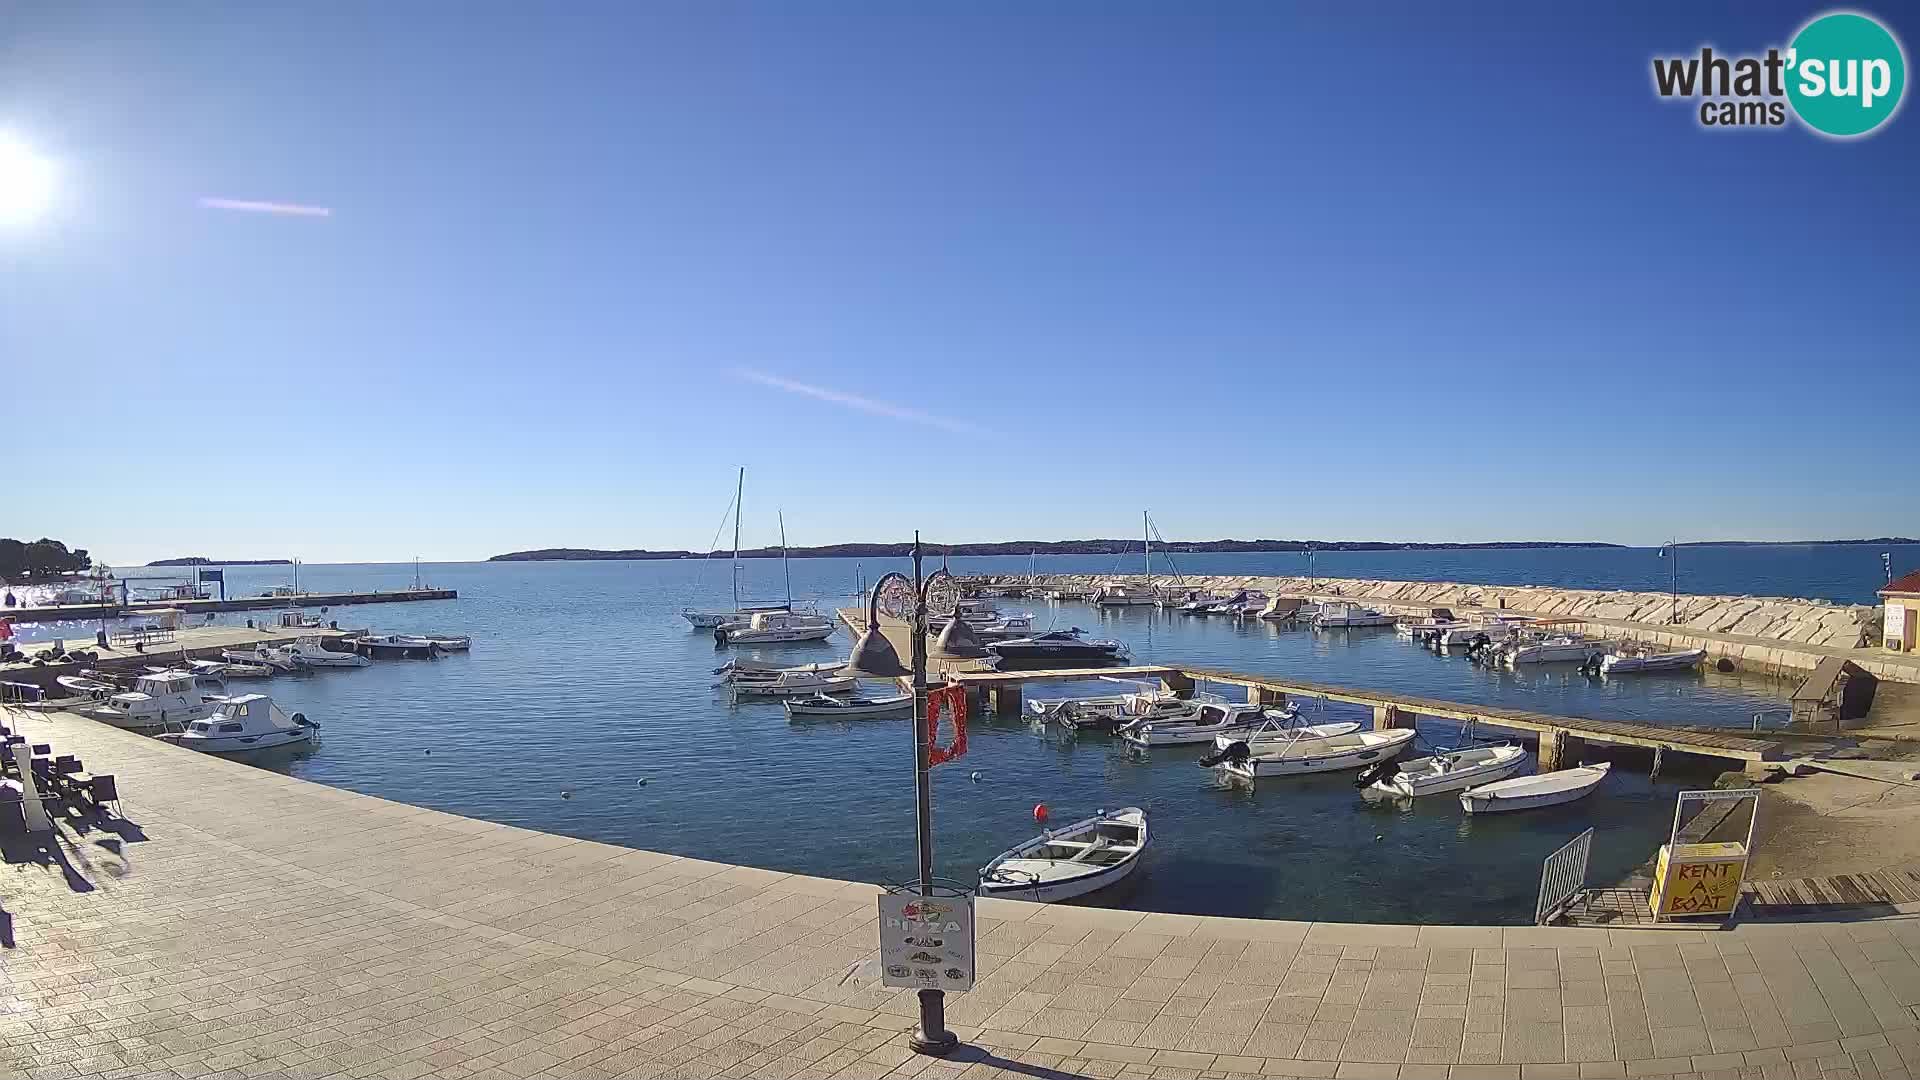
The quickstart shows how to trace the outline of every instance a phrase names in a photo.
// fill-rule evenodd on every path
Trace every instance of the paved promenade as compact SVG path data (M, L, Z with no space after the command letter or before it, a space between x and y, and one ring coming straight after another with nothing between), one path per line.
M951 1022L970 1044L946 1061L913 1056L903 1042L915 1009L912 994L842 981L875 947L873 887L695 860L543 834L365 797L174 749L71 716L22 720L26 732L119 777L128 820L111 829L71 822L45 851L10 843L0 873L0 1077L307 1077L478 1078L1123 1077L1550 1078L1688 1075L1773 1080L1904 1080L1920 1062L1920 919L1745 926L1729 932L1356 925L1228 919L983 902L976 992L949 997Z

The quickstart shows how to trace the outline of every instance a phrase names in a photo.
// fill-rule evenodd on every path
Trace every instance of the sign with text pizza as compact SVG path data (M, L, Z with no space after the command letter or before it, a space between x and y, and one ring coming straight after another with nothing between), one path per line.
M880 955L883 985L949 991L970 991L974 981L975 942L974 899L969 895L928 897L913 893L890 893L879 896Z

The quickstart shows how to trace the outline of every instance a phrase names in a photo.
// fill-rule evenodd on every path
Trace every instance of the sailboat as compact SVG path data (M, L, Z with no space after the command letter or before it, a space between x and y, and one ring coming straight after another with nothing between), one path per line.
M782 513L780 517L780 540L787 597L786 603L777 609L756 611L743 621L725 623L713 629L717 645L746 644L766 644L817 641L830 637L834 629L832 621L817 614L792 611L791 579Z
M683 610L681 614L695 629L711 630L733 623L749 623L756 614L771 612L790 612L792 608L790 589L787 603L778 604L742 604L739 593L742 506L744 487L744 466L738 472L736 495L733 506L734 532L732 571L732 608L724 611L694 609L690 607Z
M1109 582L1102 585L1095 594L1093 601L1096 606L1131 606L1154 605L1158 598L1153 586L1151 566L1151 528L1147 521L1147 514L1143 510L1143 536L1145 555L1144 569L1145 575L1145 585L1137 585L1120 582Z

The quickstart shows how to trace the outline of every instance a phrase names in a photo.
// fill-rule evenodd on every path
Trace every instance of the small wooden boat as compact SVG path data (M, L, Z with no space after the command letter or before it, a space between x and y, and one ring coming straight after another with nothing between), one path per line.
M914 701L912 693L885 697L860 697L836 698L823 693L809 696L787 699L784 703L789 718L810 719L836 719L892 715L912 712Z
M1361 768L1371 763L1396 757L1410 745L1416 734L1412 727L1378 731L1361 731L1329 738L1299 741L1267 753L1252 754L1237 744L1226 751L1228 757L1214 766L1230 777L1248 780L1269 777L1299 775Z
M1704 648L1695 650L1659 653L1643 650L1628 652L1611 652L1601 660L1599 669L1602 674L1691 669L1705 659L1707 652Z
M736 679L728 680L733 697L771 697L808 696L849 691L855 688L857 682L853 677L801 672L785 672L772 678Z
M1146 813L1141 808L1131 807L1109 814L1104 810L1092 817L1043 834L992 859L980 872L979 895L1051 903L1081 896L1115 885L1132 874L1151 839Z
M1470 813L1504 812L1558 805L1578 800L1592 793L1606 777L1611 763L1604 763L1497 781L1461 791L1459 798L1463 808Z
M271 666L261 663L227 660L222 665L224 676L229 679L246 678L267 678L276 674L276 670Z
M56 683L78 698L89 701L103 700L122 689L117 685L94 678L72 675L56 676Z
M714 670L714 674L737 674L746 675L761 674L776 675L783 672L803 672L821 674L836 673L845 666L845 661L824 662L796 665L789 665L735 656L726 664Z
M436 645L443 651L449 652L460 651L468 651L471 646L471 638L467 635L423 635L424 639Z
M1405 761L1387 760L1365 770L1356 778L1356 785L1364 788L1367 795L1411 798L1456 791L1501 780L1524 768L1526 757L1524 748L1512 745L1467 748Z

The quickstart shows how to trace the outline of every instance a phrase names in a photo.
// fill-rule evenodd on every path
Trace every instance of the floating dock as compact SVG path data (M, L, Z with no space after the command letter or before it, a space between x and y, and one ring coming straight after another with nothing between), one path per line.
M178 610L189 615L250 610L320 607L458 599L457 591L451 589L422 588L387 591L325 593L302 593L291 595L240 597L225 599L142 601L125 604L106 603L53 605L0 609L0 616L20 623L94 620L106 618L137 618L170 609Z
M1780 760L1782 744L1736 731L1714 731L1566 716L1424 698L1404 693L1338 686L1270 676L1179 665L1149 665L998 671L977 660L960 661L929 659L929 676L949 677L981 695L996 715L1013 716L1021 714L1023 687L1029 682L1100 679L1159 681L1174 691L1190 691L1200 682L1244 687L1250 702L1279 705L1294 696L1357 704L1373 710L1375 728L1409 727L1422 715L1473 725L1538 735L1541 769L1550 770L1577 763L1587 743L1602 743L1746 762ZM909 656L910 636L907 624L882 617L881 628L904 661ZM838 615L856 635L864 629L865 611L842 609Z

